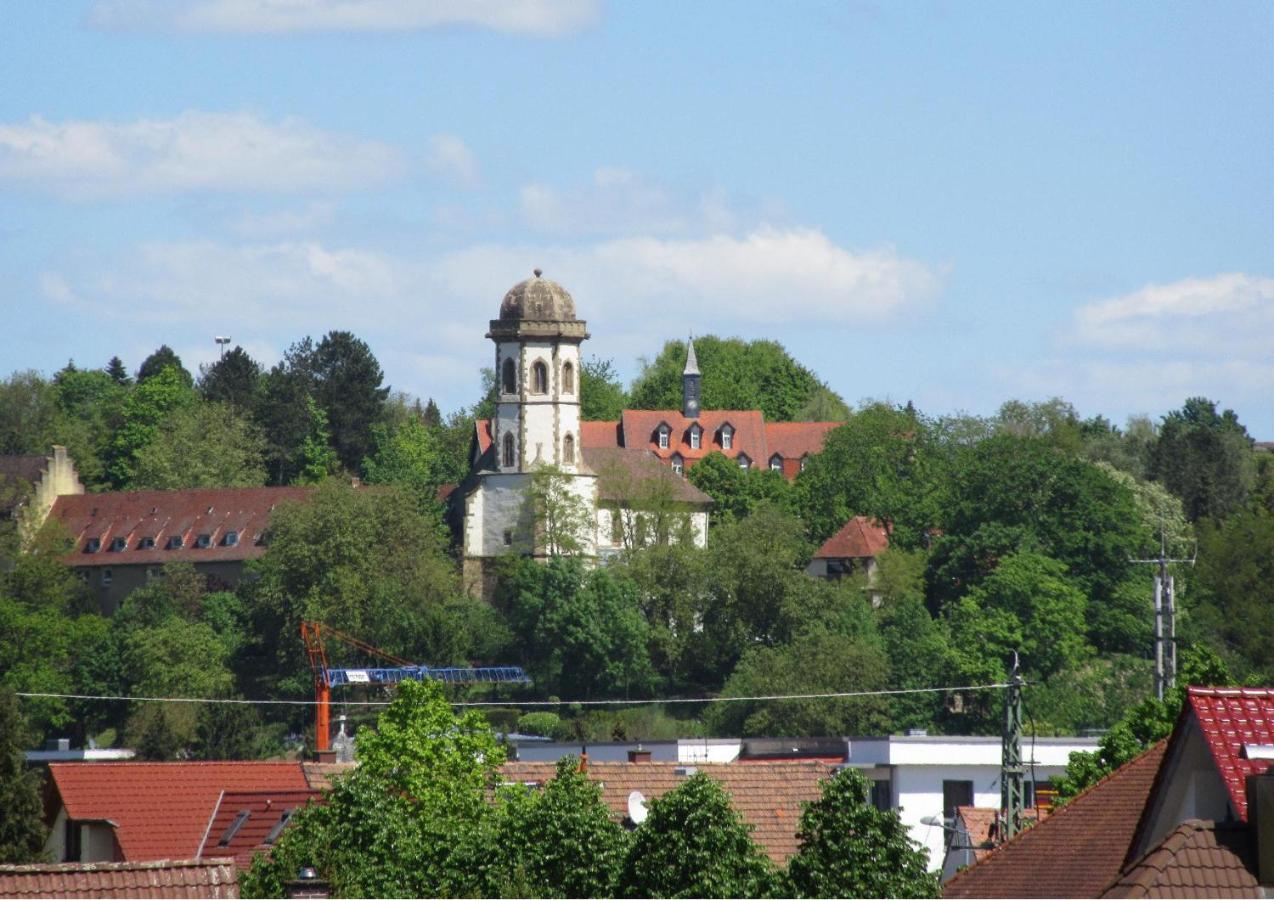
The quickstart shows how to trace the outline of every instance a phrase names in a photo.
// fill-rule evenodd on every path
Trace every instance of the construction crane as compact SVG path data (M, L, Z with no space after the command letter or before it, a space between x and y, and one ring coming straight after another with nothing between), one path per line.
M330 704L332 688L355 684L393 685L405 681L439 680L451 684L500 683L528 685L531 681L520 666L467 667L433 667L416 664L386 652L330 626L314 621L301 621L300 630L314 677L316 708L316 725L315 746L317 751L327 751L330 747ZM373 657L383 660L392 665L376 668L333 668L328 663L325 641L329 636Z

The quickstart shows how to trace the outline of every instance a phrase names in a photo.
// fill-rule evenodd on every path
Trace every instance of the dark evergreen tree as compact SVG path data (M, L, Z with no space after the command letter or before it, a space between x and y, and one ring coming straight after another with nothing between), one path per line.
M1215 402L1202 397L1187 399L1182 409L1165 415L1159 437L1150 452L1149 474L1181 499L1187 515L1193 522L1205 518L1222 518L1242 506L1253 484L1252 440L1231 409L1218 413Z
M262 379L262 367L238 345L214 363L202 367L198 385L201 396L206 400L224 402L239 411L254 409Z
M142 383L149 379L158 375L166 368L175 368L182 376L181 380L188 386L193 386L193 378L185 368L180 358L168 345L164 344L144 360L137 373L137 383Z
M24 754L30 733L16 696L11 688L0 684L0 864L26 863L40 861L46 833L44 825L39 775L26 768Z
M383 407L389 393L389 387L382 387L383 372L367 344L347 331L331 331L316 347L313 354L313 371L315 376L316 400L327 414L331 432L332 444L345 468L356 472L363 461L374 449L372 426L380 420Z
M121 359L117 356L113 356L109 361L105 369L106 374L117 384L123 386L130 385L132 380L127 371Z
M311 419L307 399L314 398L315 382L313 370L314 343L309 337L295 343L286 351L282 360L263 376L254 416L266 437L266 460L270 484L287 484L296 476L301 459L301 449L310 433Z

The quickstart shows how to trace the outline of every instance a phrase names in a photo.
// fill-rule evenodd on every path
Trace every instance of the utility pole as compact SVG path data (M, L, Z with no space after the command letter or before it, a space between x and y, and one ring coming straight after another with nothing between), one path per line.
M1155 686L1157 699L1162 701L1167 693L1175 686L1177 663L1175 631L1175 589L1174 580L1168 569L1169 563L1182 563L1194 565L1195 559L1167 558L1166 537L1161 524L1160 552L1157 558L1129 560L1134 563L1155 565L1158 569L1154 577L1153 591L1155 648Z
M1013 651L1005 702L1004 728L1002 734L1001 807L1002 822L1001 841L1011 840L1019 832L1024 809L1024 768L1021 748L1023 725L1022 700L1022 688L1024 681L1020 673L1018 652Z

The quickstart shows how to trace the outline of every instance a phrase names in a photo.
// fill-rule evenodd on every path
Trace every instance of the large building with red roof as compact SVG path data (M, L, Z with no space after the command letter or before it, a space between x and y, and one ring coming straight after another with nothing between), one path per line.
M589 335L568 291L537 273L514 287L506 295L487 335L495 344L496 414L475 424L470 476L449 495L450 512L462 544L466 584L473 593L485 593L490 584L489 561L510 553L541 557L554 553L554 524L527 499L536 472L553 466L560 500L583 511L572 520L569 542L576 554L598 557L655 540L685 540L705 544L711 498L684 479L688 469L715 451L747 470L768 469L793 480L837 423L831 422L767 423L760 410L703 410L700 406L700 373L691 341L683 378L683 404L681 410L625 410L617 421L582 421L579 395L580 345Z

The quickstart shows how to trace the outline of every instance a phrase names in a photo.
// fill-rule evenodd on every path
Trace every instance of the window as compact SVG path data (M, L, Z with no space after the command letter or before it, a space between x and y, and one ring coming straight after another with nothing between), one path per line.
M168 549L180 549L183 545L183 537L179 534L174 534L168 539L167 546Z
M671 458L671 466L673 471L679 475L684 474L684 462L680 454L674 454Z
M89 553L95 553L99 551L101 547L101 539L96 537L89 539L86 543L84 552Z
M146 550L153 549L155 545L155 541L154 537L147 536L140 539L138 546L138 550Z
M564 437L563 444L563 461L567 464L574 464L575 460L575 441L572 435L568 434Z
M771 471L782 472L782 457L776 453L770 460L769 467Z
M506 394L513 394L517 392L517 381L515 365L513 359L506 359L503 364L502 369L502 392Z
M943 780L943 816L949 823L954 820L957 806L973 806L973 782L966 780Z
M658 432L658 445L660 449L668 449L670 441L670 428L666 425L660 425Z
M228 531L225 535L223 541L224 546L230 547L237 546L240 537L236 531Z
M805 472L809 457L807 453L801 457L800 462L800 471Z
M228 847L236 834L246 822L250 815L250 810L242 810L237 813L235 819L226 828L220 837L218 842L218 846L223 847Z
M211 535L207 533L204 533L197 536L195 544L195 547L199 549L205 549L211 546L212 541L211 539Z
M294 811L293 809L288 809L282 813L279 819L263 840L264 845L270 846L274 844L288 823Z
M513 540L513 534L512 530L505 530L503 533L503 542L505 546L512 546Z
M543 361L536 361L532 368L532 392L538 394L546 394L548 391L548 376L547 367Z
M562 373L562 389L564 393L574 393L574 369L572 363L567 362L563 364Z
M749 470L751 465L751 460L746 454L740 453L737 457L737 461L740 468L744 470Z
M691 448L697 450L701 448L701 440L702 430L697 424L691 426L690 433L690 444Z
M727 424L722 426L720 433L721 445L723 449L732 449L733 429L730 425Z
M126 537L117 537L112 540L110 548L111 552L121 552L127 549L128 542Z
M870 800L873 806L878 810L883 812L891 810L891 782L888 780L873 780L872 783Z
M502 465L506 468L511 468L515 466L514 436L510 433L505 433L503 440L503 454Z
M108 587L112 584L113 578L112 570L108 568L109 569L103 569L101 573L100 582L102 587Z

